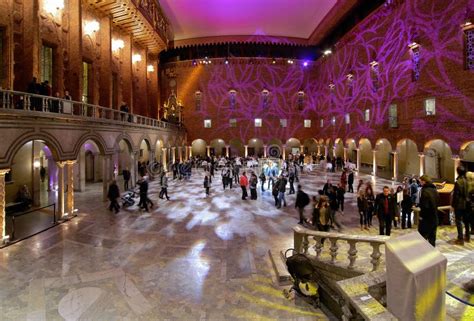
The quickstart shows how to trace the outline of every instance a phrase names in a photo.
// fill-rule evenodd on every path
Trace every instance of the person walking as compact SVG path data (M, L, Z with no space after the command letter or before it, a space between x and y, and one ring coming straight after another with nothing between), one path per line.
M246 174L245 170L240 177L239 181L242 191L242 200L246 200L248 195L247 192L247 187L249 183Z
M272 188L272 194L274 198L275 202L275 207L278 207L279 201L278 203L279 186L279 179L278 179L273 183Z
M338 205L339 203L339 207L342 213L344 212L345 193L345 189L340 183L336 190Z
M419 203L420 211L418 230L418 232L435 248L436 237L438 222L438 217L437 212L439 201L439 196L435 186L432 182L431 178L427 175L423 175L420 179L421 185L422 186L421 190Z
M163 200L166 195L166 199L169 201L170 199L168 195L167 189L168 187L168 181L167 172L163 172L163 174L160 180L161 190L159 196Z
M364 191L360 190L358 194L357 201L357 205L360 218L360 226L361 230L366 229L368 229L367 210L367 201L364 194Z
M138 205L140 209L144 209L147 213L148 211L148 184L147 180L143 177L142 177L139 182L139 192L140 198L139 203Z
M203 183L205 191L206 196L207 198L210 194L210 183L208 174L205 174L204 179L204 183Z
M294 184L295 180L295 172L293 168L293 165L291 165L289 172L289 176L288 181L290 186L289 195L291 194L295 194Z
M351 170L349 170L348 179L348 192L353 193L354 193L353 185L354 181L354 172Z
M382 193L378 194L375 200L375 211L377 215L379 222L379 235L385 235L390 236L391 231L392 221L395 215L396 207L396 200L390 192L390 188L384 185Z
M128 169L128 167L126 167L122 172L124 183L124 191L127 191L129 188L129 181L131 177L131 173Z
M301 185L298 185L297 188L295 207L298 211L299 215L299 220L298 224L303 224L305 220L304 213L304 208L309 204L310 200L308 194L303 191Z
M459 166L456 170L458 175L455 184L453 192L452 197L451 205L454 210L456 226L457 228L457 239L455 240L455 244L460 245L464 245L464 241L470 242L470 222L469 195L469 191L468 182L466 176L466 171L463 166ZM465 233L463 239L463 222L464 226Z
M343 169L342 172L340 179L340 184L344 190L346 190L347 180L347 173L345 169Z
M287 204L285 198L285 194L287 181L285 177L282 175L281 174L278 186L278 204L277 208L281 208L283 201L283 203L286 208Z
M261 192L264 192L265 191L264 186L266 179L266 178L263 168L262 171L259 177L261 185Z
M402 229L403 229L407 228L405 227L412 228L411 215L413 204L412 200L408 192L409 191L409 187L408 187L403 190L403 198L401 204L402 216L401 221L401 225Z
M250 192L251 196L250 199L253 200L257 200L257 189L258 179L255 173L253 172L251 172L249 184Z
M110 201L109 210L110 211L115 210L115 213L118 213L120 207L117 200L120 196L120 192L115 180L114 180L110 183L107 196Z

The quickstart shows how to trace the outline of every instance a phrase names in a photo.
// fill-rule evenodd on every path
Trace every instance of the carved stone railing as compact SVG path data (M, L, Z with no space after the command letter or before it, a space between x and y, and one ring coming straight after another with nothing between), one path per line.
M179 130L184 128L174 124L143 116L124 112L110 108L69 100L46 96L31 94L23 92L4 90L0 90L0 108L13 110L46 113L50 115L58 114L59 115L69 115L81 118L96 119L102 119L125 124L131 124L147 126L163 129Z
M310 245L310 241L315 252L316 259L321 259L324 246L323 243L326 239L330 242L329 253L330 257L329 264L336 265L336 263L341 264L341 262L337 262L340 241L348 244L349 248L347 252L348 269L354 269L358 253L357 244L361 243L370 245L372 248L372 252L370 256L373 272L379 269L381 257L380 246L384 245L389 238L389 236L371 236L351 235L339 233L322 232L308 229L298 225L293 228L294 232L294 249L299 253L309 254Z

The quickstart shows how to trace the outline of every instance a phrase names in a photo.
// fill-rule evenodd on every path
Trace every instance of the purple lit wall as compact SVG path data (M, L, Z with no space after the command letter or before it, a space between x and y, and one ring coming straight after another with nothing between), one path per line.
M474 131L470 129L474 121L474 101L473 72L464 68L464 31L461 26L467 19L474 18L474 0L447 1L407 0L400 4L380 8L363 21L338 43L331 56L322 58L315 64L304 68L298 60L292 66L283 61L273 65L270 60L250 59L233 60L229 65L217 62L211 65L193 67L191 63L183 62L167 66L176 68L178 84L178 95L185 107L185 123L188 130L188 142L201 137L209 143L212 139L221 138L227 142L231 139L237 138L245 144L250 138L260 138L265 142L276 137L284 142L291 137L299 138L302 143L307 138L326 139L355 139L368 138L372 143L386 137L393 147L402 139L409 138L415 141L420 151L427 142L433 139L442 139L449 144L455 154L463 143L474 140ZM388 125L388 112L390 104L398 104L398 128L390 129ZM426 116L424 110L424 98L436 97L436 116ZM305 94L303 111L298 111L298 93L302 89ZM195 93L199 89L201 93L201 111L195 111ZM235 108L230 108L229 92L233 89L237 91ZM413 57L413 52L408 45L414 42L418 43L419 56ZM271 93L264 109L262 92L265 88ZM263 118L263 128L254 128L254 118ZM203 129L203 119L212 119L212 128ZM413 70L418 60L419 78L414 82ZM279 127L279 119L288 119L288 128ZM303 128L303 119L312 119L311 128ZM228 127L231 118L237 119L237 128ZM370 109L370 121L364 121L364 111ZM374 86L374 71L370 63L378 62ZM351 124L345 124L344 118L346 114L350 114ZM337 119L335 125L330 124L333 116ZM324 127L320 128L320 119L324 119ZM348 80L348 73L353 75L352 81ZM330 84L334 84L334 91L330 90Z

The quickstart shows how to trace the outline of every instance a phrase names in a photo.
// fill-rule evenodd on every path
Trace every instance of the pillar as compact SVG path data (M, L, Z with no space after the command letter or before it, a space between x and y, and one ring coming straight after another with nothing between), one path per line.
M346 147L344 147L343 152L343 158L344 162L347 162L347 154L348 148Z
M230 146L228 145L226 145L226 157L230 157L230 153L229 152Z
M155 162L155 150L149 150L149 163L151 164Z
M179 162L182 163L183 161L182 148L180 145L178 148Z
M283 145L282 148L282 159L285 160L286 160L286 145Z
M210 156L210 146L208 146L210 145L206 146L206 154L209 158Z
M58 218L61 219L63 218L65 212L64 195L65 190L64 185L64 167L66 164L66 162L56 162L56 163L58 170L58 187L57 191L58 195Z
M80 191L81 192L85 191L86 179L86 152L83 146L81 149L79 153L79 158L76 167L77 172L75 173L76 177L76 183L77 181L76 187L76 191Z
M324 147L324 154L326 160L328 157L328 147L326 144Z
M269 146L265 145L263 146L264 150L264 158L268 157L267 156L267 147Z
M320 156L321 154L321 148L320 147L322 146L318 145L317 148L317 156Z
M175 163L176 161L176 147L172 147L171 149L172 155L172 163Z
M393 171L393 175L392 179L395 181L399 180L398 179L398 155L397 151L394 151L392 152L393 156L393 165L392 163Z
M423 152L422 152L418 154L419 158L419 163L420 161L419 166L420 170L419 174L420 178L423 174L424 176L424 164L425 166L424 162L424 158L425 156Z
M248 155L248 145L244 145L245 151L244 152L244 156L247 157Z
M110 155L104 155L102 159L102 172L103 192L103 199L105 202L108 198L107 199L108 190L108 186L111 179L111 175L112 169L111 171L112 156Z
M67 181L68 189L67 187L66 204L66 214L67 212L70 217L74 214L74 173L73 169L76 162L76 160L68 160L67 162L66 160L67 175L68 183Z
M459 156L460 155L452 155L452 158L454 162L454 181L456 180L458 176L457 172L457 168L461 165L461 160Z
M336 146L333 146L332 150L333 158L336 158Z
M137 168L136 153L132 151L130 154L130 170L131 174L130 183L130 187L133 188L138 178ZM113 170L113 166L110 167L112 167L111 170Z
M303 154L304 152L304 145L300 145L300 154Z
M166 172L167 170L167 148L162 148L163 168Z
M193 156L192 151L192 146L187 147L189 148L189 158L191 158Z
M371 151L373 152L373 168L372 175L375 176L377 175L377 166L376 159L377 151L375 150Z
M9 169L0 169L0 219L1 233L2 242L5 238L5 215L6 217L5 210L5 194L6 196L5 189L5 175L11 170Z
M359 172L360 170L360 166L361 160L360 153L360 149L356 148L358 149L354 149L356 150L356 168Z

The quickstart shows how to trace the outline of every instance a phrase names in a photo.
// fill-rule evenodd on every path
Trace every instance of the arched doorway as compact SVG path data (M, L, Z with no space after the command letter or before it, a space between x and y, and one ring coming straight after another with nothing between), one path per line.
M343 159L344 157L344 144L342 140L343 139L338 138L335 140L334 149L334 154L336 158L340 158Z
M114 178L118 180L119 186L123 186L123 170L127 170L131 173L129 188L132 188L137 180L137 166L135 157L132 152L133 152L132 145L128 139L121 139L118 143L116 147L116 151L113 157L112 165L112 169L114 174Z
M192 155L195 156L199 156L203 157L207 156L207 142L202 139L197 139L193 141L191 145L192 147Z
M353 139L347 139L346 142L347 149L346 156L347 160L352 163L355 164L357 161L357 150L356 141Z
M318 143L316 139L312 138L307 138L309 139L304 140L303 147L304 145L304 153L308 155L315 154L317 154L318 148Z
M276 158L280 158L282 155L282 141L276 138L272 138L274 139L270 139L267 143L267 157Z
M140 144L139 156L138 161L145 164L150 161L150 155L151 147L149 142L147 139L143 139Z
M444 141L439 139L435 139L425 144L424 153L424 173L428 175L433 179L442 181L446 180L452 182L454 181L454 162L452 159L452 152L450 146Z
M164 147L164 144L162 140L160 139L158 139L155 145L155 161L160 162L158 163L163 163L163 158L162 160L163 154L162 148Z
M248 140L248 152L247 156L254 156L262 157L264 154L263 148L264 144L262 140L257 138L253 138Z
M232 139L229 141L230 149L230 156L243 156L245 150L244 145L241 140L237 139Z
M399 141L397 145L398 163L399 177L407 176L418 175L420 171L420 165L418 148L416 144L413 140L409 139L404 139Z
M366 173L372 173L373 169L373 155L371 142L366 138L362 138L359 142L360 164L359 172L360 171Z
M299 154L301 149L300 150L301 143L299 139L295 138L289 138L286 142L286 146L285 151L287 155L295 155Z
M390 179L393 177L393 156L391 143L387 139L383 138L377 141L375 147L375 152L376 150L375 157L376 165L373 169L374 174L378 176Z
M74 190L82 192L86 190L86 185L102 181L103 175L103 153L99 147L94 141L89 139L82 144L77 158L77 162L74 164L74 179L76 183L74 186Z
M220 156L226 156L226 145L224 140L220 138L219 138L212 140L210 143L210 151L211 155Z

